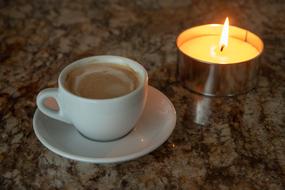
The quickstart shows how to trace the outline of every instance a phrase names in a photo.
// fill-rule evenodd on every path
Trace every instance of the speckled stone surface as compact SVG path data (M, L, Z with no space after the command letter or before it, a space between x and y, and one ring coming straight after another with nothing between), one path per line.
M0 0L0 174L0 189L211 189L280 189L285 189L285 14L285 4L283 0L269 1L209 1L156 0L122 1L117 0L103 1L76 0L70 1L48 1ZM177 125L169 140L152 153L135 160L119 164L96 165L68 160L57 155L45 148L37 139L32 128L32 118L36 108L35 97L40 90L55 85L60 70L71 62L82 57L101 54L111 54L129 57L142 63L149 72L151 84L166 94L173 103L177 111ZM232 98L208 98L191 93L180 85L175 76L176 53L175 38L182 30L195 25L210 23L223 23L225 16L229 16L232 24L246 28L260 35L265 43L265 50L261 59L261 70L258 87L249 93ZM200 125L194 122L205 124Z

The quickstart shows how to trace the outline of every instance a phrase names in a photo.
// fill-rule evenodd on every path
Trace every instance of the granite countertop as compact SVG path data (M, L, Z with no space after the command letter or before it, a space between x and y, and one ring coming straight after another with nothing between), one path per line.
M252 0L230 1L202 1L156 0L121 1L117 0L103 1L76 0L72 1L10 1L2 0L0 4L0 131L0 189L153 189L285 189L285 16L285 5L283 1ZM58 74L62 68L77 59L90 55L108 54L125 56L136 60L145 66L149 73L151 85L165 93L173 103L177 112L177 124L170 138L161 146L151 153L138 159L120 164L97 165L68 160L51 152L37 140L32 127L32 118L36 109L35 98L40 89L56 86ZM209 98L197 95L186 90L176 79L175 74L177 51L175 44L176 36L183 30L192 26L209 23L223 23L226 16L230 17L231 24L246 28L260 35L265 44L265 50L261 58L261 71L259 75L259 83L256 89L246 94L231 98ZM203 115L197 114L197 100L204 102L202 106Z

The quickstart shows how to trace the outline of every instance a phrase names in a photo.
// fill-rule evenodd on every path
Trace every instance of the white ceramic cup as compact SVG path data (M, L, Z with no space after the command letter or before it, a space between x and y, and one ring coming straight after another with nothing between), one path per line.
M37 97L37 105L40 111L52 118L71 124L84 136L93 140L106 141L117 139L125 135L132 130L142 113L144 108L147 96L148 76L145 68L135 61L127 58L117 56L104 55L100 56L94 56L81 59L70 64L61 71L58 81L58 88L50 88L42 90ZM137 73L139 80L139 86L133 91L123 96L107 99L90 99L78 96L67 90L64 86L65 79L70 70L88 64L93 64L96 63L109 63L129 66ZM50 97L54 98L57 102L59 106L59 111L55 111L45 106L44 101Z

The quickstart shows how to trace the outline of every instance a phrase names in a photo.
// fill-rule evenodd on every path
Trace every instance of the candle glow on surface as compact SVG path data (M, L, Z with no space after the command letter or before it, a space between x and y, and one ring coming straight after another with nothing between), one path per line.
M247 35L248 31L235 27L229 27L229 22L227 17L224 26L220 25L212 25L221 31L219 34L213 33L212 31L208 31L210 26L208 25L197 27L200 30L190 33L193 37L185 41L178 46L181 51L185 54L199 61L204 62L220 64L230 64L244 62L248 60L252 59L260 54L259 50L247 41ZM238 38L231 36L231 30L234 28L235 32L245 37L244 39ZM187 38L187 34L185 34L182 38ZM201 34L200 36L199 31Z

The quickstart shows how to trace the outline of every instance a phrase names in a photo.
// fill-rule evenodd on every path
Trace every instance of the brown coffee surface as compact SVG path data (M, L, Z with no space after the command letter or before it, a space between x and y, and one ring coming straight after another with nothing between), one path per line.
M82 97L93 99L106 99L113 98L125 95L131 92L137 88L138 84L138 77L136 72L132 69L130 67L116 64L106 63L94 63L81 66L70 71L67 75L65 81L65 85L66 89L75 94Z

